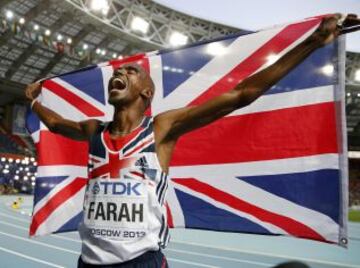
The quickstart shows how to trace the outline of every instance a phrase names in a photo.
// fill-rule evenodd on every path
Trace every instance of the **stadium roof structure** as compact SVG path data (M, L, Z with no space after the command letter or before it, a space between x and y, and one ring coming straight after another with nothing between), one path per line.
M2 0L0 4L0 14L2 22L0 29L0 72L1 86L0 105L7 103L13 99L11 95L22 95L23 85L30 83L40 78L61 74L92 64L106 61L114 57L124 56L169 47L169 37L175 31L187 36L189 43L200 41L238 32L240 30L218 24L191 17L162 6L151 1L141 0L117 0L109 1L110 5L106 15L101 12L92 11L90 7L91 1L70 0L64 1L42 0ZM141 18L149 24L147 33L131 29L131 23L135 17ZM10 19L8 15L9 11L13 13Z
M102 62L115 58L169 47L174 33L183 38L182 42L193 43L235 33L243 30L200 19L178 12L149 0L96 0L97 4L105 2L105 6L97 6L98 10L94 12L93 0L1 0L0 8L0 107L18 100L23 100L25 85L42 78L72 71L88 65ZM347 93L347 109L348 131L351 143L356 142L360 151L360 94L360 82L356 79L360 64L360 54L352 53L347 53L346 77ZM138 24L134 25L136 19Z

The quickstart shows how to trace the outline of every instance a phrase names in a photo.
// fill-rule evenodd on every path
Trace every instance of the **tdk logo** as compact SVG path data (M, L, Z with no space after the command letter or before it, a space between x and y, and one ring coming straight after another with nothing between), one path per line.
M135 183L127 182L113 182L107 181L105 182L95 182L92 187L92 193L95 195L99 194L100 192L104 194L115 195L138 196L142 195L141 192L141 183L139 182Z

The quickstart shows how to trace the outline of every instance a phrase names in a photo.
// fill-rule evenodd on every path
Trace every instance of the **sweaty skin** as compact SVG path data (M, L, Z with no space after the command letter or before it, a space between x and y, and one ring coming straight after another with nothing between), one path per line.
M156 152L163 171L168 172L170 160L176 143L179 137L188 132L206 125L240 108L248 105L254 101L317 49L331 42L340 34L349 32L349 30L342 30L336 25L341 15L334 15L324 18L321 24L313 34L286 54L274 64L251 76L242 81L231 90L200 105L171 110L157 115L154 119L154 128ZM108 102L115 107L114 116L109 128L112 138L126 135L140 123L144 116L145 109L149 106L154 93L154 85L149 75L139 66L135 64L126 64L115 70L109 82L108 90L109 94ZM35 101L32 108L49 130L77 140L88 140L98 129L100 121L93 119L77 122L63 118L58 114ZM26 89L26 97L31 103L41 92L41 83L32 83ZM356 15L348 15L342 25L346 28L350 26L358 28L360 21Z

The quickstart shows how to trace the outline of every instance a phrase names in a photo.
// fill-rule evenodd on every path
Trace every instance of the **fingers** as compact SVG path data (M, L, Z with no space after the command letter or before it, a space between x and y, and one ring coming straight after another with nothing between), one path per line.
M29 84L25 90L25 95L30 101L34 99L40 94L41 90L41 86L42 86L40 82L34 82L36 83Z
M341 36L343 34L351 33L352 32L359 31L360 29L360 25L355 26L346 28L342 28L340 31Z

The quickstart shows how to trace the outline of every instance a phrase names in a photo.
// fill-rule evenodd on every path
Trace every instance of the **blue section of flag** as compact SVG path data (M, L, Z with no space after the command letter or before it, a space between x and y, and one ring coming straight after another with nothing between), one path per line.
M101 68L86 69L88 70L76 72L60 76L62 77L60 78L75 87L79 90L85 93L103 104L105 104L104 88L103 83L103 77L102 73Z
M26 127L30 134L35 132L40 129L40 121L36 114L32 112L30 108L27 110L26 121Z
M236 38L232 38L198 46L190 47L185 49L181 49L167 53L161 54L162 63L163 69L163 85L164 91L163 93L164 97L168 96L171 92L175 90L179 85L185 81L194 73L209 62L210 60L214 58L214 54L211 54L208 52L209 46L215 47L212 52L212 53L216 52L216 46L222 47L226 47L230 45Z
M303 62L294 69L274 86L265 94L273 94L286 92L291 91L311 88L329 85L334 85L337 81L336 82L337 70L336 71L337 63L337 47L335 43L332 43L321 49L317 50L309 57ZM334 70L332 73L326 74L323 69L324 66L333 66ZM300 76L303 79L299 79Z
M175 188L176 195L181 205L182 209L184 213L185 221L185 227L190 228L209 229L221 231L234 231L238 230L242 232L248 233L271 234L270 232L261 226L247 219L227 211L214 206L200 199L176 189Z
M81 212L75 216L68 221L55 232L56 233L66 232L71 231L77 230L78 228L79 223L82 222L83 216L83 212Z
M335 222L339 222L340 190L340 177L339 170L333 169L325 169L314 171L288 174L245 177L237 177L240 179L248 183L302 206L322 213L332 218Z
M65 179L69 177L67 176L56 176L52 177L40 177L36 178L36 183L34 195L34 206L44 197L58 184L62 182Z

